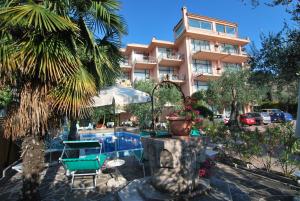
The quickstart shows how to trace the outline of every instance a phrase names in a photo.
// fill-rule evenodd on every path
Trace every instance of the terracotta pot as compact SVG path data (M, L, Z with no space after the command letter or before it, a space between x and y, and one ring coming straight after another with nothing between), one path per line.
M168 117L167 119L169 120L170 130L171 134L175 136L189 136L193 123L192 120L185 119L187 118L185 117Z

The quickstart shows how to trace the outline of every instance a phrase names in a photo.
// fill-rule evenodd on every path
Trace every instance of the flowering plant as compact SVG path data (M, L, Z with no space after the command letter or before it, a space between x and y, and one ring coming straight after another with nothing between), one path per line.
M171 119L173 117L183 117L187 120L189 120L193 121L194 125L193 127L197 125L197 126L198 129L200 125L198 125L198 124L202 122L202 118L200 118L200 111L193 109L193 105L196 101L196 100L189 97L187 97L184 103L183 109L179 111L177 111L170 115Z
M169 117L185 117L187 121L188 120L191 120L197 123L201 122L202 120L203 119L199 118L200 112L198 110L194 110L193 108L193 104L194 104L196 100L189 97L187 97L184 103L183 108L184 109L175 112Z
M211 174L211 169L215 166L215 162L212 160L208 158L208 159L204 161L204 162L200 164L199 175L199 177L209 177Z

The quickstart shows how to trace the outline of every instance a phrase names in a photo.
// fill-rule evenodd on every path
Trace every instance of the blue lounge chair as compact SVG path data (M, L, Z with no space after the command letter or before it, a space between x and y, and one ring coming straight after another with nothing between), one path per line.
M101 171L101 167L102 168L107 157L105 154L101 154L101 144L96 140L91 140L89 141L64 141L65 146L61 156L60 161L67 172L70 172L72 177L71 184L71 189L84 189L95 188L96 186L96 181L97 177ZM92 187L82 188L75 188L74 185L74 181L76 177L83 177L86 176L92 176L93 178L93 185ZM96 149L94 148L99 149L99 154L82 155L78 157L68 157L68 151L75 150L92 149ZM65 155L68 158L64 158Z

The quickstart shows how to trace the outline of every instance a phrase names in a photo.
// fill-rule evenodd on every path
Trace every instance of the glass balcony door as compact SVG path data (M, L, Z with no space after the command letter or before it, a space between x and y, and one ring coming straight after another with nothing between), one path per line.
M150 70L146 69L140 70L141 69L136 69L134 72L134 78L137 80L143 80L150 79Z
M205 60L196 60L194 59L192 63L192 71L193 73L197 73L212 74L212 65L211 61Z
M210 45L209 41L200 40L192 39L191 42L191 51L193 52L197 52L202 50L209 51L210 51Z

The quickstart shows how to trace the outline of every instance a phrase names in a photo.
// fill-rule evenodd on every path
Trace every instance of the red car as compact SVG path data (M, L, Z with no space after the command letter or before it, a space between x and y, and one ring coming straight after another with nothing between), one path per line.
M252 125L255 125L256 123L256 119L250 115L248 114L244 114L240 115L240 122L245 125L250 125L248 126Z

